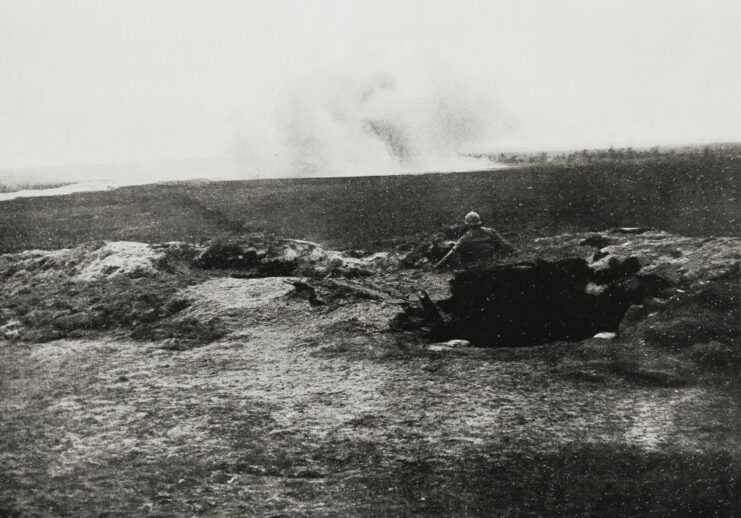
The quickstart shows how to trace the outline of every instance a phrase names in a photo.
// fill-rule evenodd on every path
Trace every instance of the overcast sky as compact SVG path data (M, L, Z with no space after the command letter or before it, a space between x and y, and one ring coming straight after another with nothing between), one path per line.
M342 157L394 151L397 138L424 154L431 149L570 148L741 140L741 3L734 1L570 1L298 0L294 1L156 0L0 0L0 169L170 159L237 156L241 161L260 163L285 157L281 145L316 143ZM450 113L432 120L420 113L444 106ZM368 132L384 136L380 144L363 140ZM383 91L368 108L367 91ZM348 107L349 97L364 104ZM316 167L340 163L316 161ZM349 141L333 142L350 133Z

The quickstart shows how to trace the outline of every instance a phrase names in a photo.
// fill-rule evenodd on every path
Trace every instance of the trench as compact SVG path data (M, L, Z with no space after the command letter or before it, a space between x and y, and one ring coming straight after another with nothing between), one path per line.
M640 264L634 257L621 261L613 261L606 269L592 270L584 259L571 259L502 265L456 272L451 282L451 297L437 302L438 315L431 315L429 303L423 311L425 324L431 325L433 338L462 338L471 341L474 345L486 347L538 345L558 341L577 341L589 338L600 332L616 332L629 306L639 304L648 297L661 296L669 285L667 281L655 275L639 274Z

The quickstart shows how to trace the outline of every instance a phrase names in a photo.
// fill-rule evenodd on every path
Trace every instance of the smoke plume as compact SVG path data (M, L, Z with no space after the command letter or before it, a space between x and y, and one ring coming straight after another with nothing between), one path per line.
M434 59L372 59L356 57L341 60L304 75L284 90L271 111L262 115L246 114L241 124L236 146L240 171L246 176L337 176L491 168L491 163L475 160L463 154L493 137L496 127L492 103L486 93L477 91L476 82Z

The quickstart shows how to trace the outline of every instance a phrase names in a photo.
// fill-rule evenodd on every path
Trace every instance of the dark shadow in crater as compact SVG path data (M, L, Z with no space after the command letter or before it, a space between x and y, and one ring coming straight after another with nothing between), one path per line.
M659 276L639 274L640 264L636 258L610 262L606 268L594 270L582 259L573 258L555 261L499 265L456 272L451 282L451 297L435 303L421 295L422 308L411 308L396 322L403 327L427 327L433 339L461 338L469 340L475 345L484 347L537 345L561 340L576 341L591 337L599 332L616 331L628 308L633 304L638 304L648 297L660 295L670 284Z

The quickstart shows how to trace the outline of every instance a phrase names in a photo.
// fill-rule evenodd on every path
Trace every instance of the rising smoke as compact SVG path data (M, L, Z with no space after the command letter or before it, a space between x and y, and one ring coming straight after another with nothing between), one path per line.
M429 59L372 59L356 57L337 61L305 75L284 90L271 112L258 116L246 116L241 125L236 147L240 170L244 176L328 176L481 169L491 167L491 163L474 159L464 154L493 139L496 133L496 120L489 95L450 67Z

